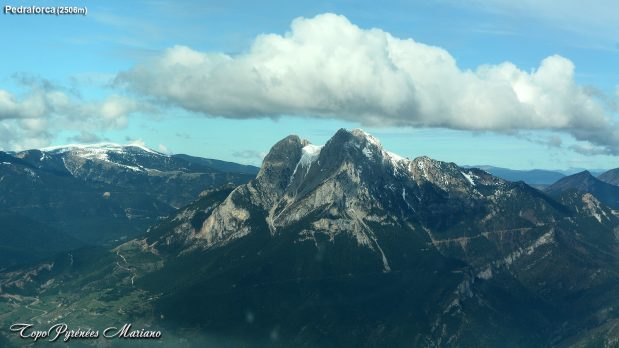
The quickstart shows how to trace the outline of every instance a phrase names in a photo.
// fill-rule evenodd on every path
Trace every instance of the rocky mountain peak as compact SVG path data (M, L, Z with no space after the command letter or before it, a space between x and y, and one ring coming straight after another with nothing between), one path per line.
M361 129L356 129L350 130L342 128L337 131L331 138L327 143L327 144L331 143L338 144L348 143L349 146L353 145L359 147L369 144L375 147L382 149L382 145L378 139Z
M382 148L382 145L378 139L361 129L357 128L358 129L354 129L349 133L352 135L356 138L362 140L380 148Z
M393 172L393 167L397 162L404 161L404 158L393 153L385 151L379 140L359 128L350 131L345 129L340 129L336 133L324 146L321 150L316 162L320 164L322 173L332 173L338 170L342 165L349 164L356 168L361 167L365 168L365 171L386 170Z
M310 143L306 140L302 140L296 135L290 135L275 144L264 159L262 166L257 177L257 182L264 190L268 190L272 194L279 196L284 190L288 184L288 179L293 173L297 164L301 159L304 147Z
M207 246L229 242L249 233L251 224L255 224L251 214L265 214L264 221L272 234L299 223L309 216L320 217L311 228L332 238L339 233L351 234L357 242L379 253L380 246L373 240L376 236L366 225L367 221L398 225L421 224L430 228L447 229L453 223L466 216L477 215L481 220L487 212L482 207L490 200L497 200L512 188L508 183L481 170L460 168L456 164L438 161L425 156L410 160L386 151L377 139L363 131L341 129L323 146L318 146L302 140L297 136L289 136L277 143L265 158L259 175L255 180L234 190L221 206L216 209L202 227L198 237L206 238ZM450 221L437 218L444 211L451 211ZM384 270L390 269L385 261Z
M588 170L584 170L584 171L577 173L573 175L573 178L584 179L590 179L595 178Z
M574 189L579 191L588 192L595 187L605 185L605 184L596 178L588 171L583 171L578 173L565 177L561 179L546 189L546 192L552 193L556 193L564 191L570 189Z
M292 163L296 163L299 159L301 154L301 149L309 143L305 140L301 140L297 135L290 135L276 143L270 150L268 154L264 158L261 170L261 175L264 175L268 171L274 168L283 167L289 167Z

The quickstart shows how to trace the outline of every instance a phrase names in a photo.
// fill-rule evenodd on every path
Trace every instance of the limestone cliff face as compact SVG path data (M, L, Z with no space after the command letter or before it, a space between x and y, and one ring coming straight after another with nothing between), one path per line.
M224 243L248 234L251 230L249 220L252 216L252 211L257 212L267 211L279 201L284 194L290 177L294 172L296 164L301 158L303 146L307 145L307 141L301 141L297 135L287 137L276 144L265 158L262 166L256 178L247 184L237 187L226 199L210 216L204 223L196 238L205 240L207 246Z

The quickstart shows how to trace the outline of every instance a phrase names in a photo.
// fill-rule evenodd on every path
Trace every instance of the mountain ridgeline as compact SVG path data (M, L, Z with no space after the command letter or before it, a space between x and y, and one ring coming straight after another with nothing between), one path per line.
M613 185L619 186L619 168L615 168L607 171L599 175L598 178L600 180Z
M11 243L3 243L0 259L0 267L48 257L59 251L69 250L81 245L111 244L120 239L129 239L143 232L158 220L196 199L201 191L226 184L238 184L246 182L255 176L257 168L184 155L165 155L140 146L122 146L111 144L95 145L77 145L12 153L0 152L0 223L3 227L0 233L0 238Z
M530 347L605 346L619 340L619 265L617 216L593 194L571 189L554 198L523 183L505 181L479 169L461 167L423 157L410 160L386 151L374 137L360 130L340 130L322 147L292 135L274 145L255 178L244 184L211 190L167 219L157 222L148 232L109 251L104 249L61 255L39 266L0 275L0 286L13 302L0 302L4 323L35 317L42 322L61 316L65 322L95 326L121 318L163 329L165 346L274 347L378 347ZM34 313L26 306L36 300L44 314ZM71 293L76 288L83 289L79 296Z
M564 178L544 189L545 192L554 197L558 197L567 192L573 191L585 193L590 193L606 205L614 209L619 210L619 187L604 181L600 179L604 174L598 178L594 177L589 171L584 171Z

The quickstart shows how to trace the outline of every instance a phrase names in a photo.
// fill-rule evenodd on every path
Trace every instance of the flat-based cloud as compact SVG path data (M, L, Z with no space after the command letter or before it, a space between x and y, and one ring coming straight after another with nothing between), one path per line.
M619 154L618 127L606 102L575 82L573 62L557 55L544 58L536 69L526 72L509 62L493 65L483 65L473 70L461 69L452 55L442 48L428 45L409 39L398 38L380 29L361 29L344 17L332 14L323 14L310 19L300 18L293 21L289 32L284 35L267 34L258 36L246 53L233 56L221 53L202 52L183 46L173 46L148 63L139 64L117 75L116 83L161 103L180 107L207 115L241 119L287 115L345 119L371 126L439 127L464 130L509 132L520 130L554 130L570 134L578 140L587 141L607 153Z

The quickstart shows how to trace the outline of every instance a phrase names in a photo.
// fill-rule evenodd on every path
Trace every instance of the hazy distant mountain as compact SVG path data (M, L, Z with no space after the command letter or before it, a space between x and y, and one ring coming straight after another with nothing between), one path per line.
M523 181L530 185L549 185L566 176L558 171L555 171L538 169L528 170L516 170L491 166L485 165L478 166L466 166L470 168L473 167L484 170L493 175L509 181Z
M614 209L619 209L619 187L614 185L609 184L596 178L590 173L587 170L582 172L566 177L558 181L545 189L545 192L556 197L564 193L572 190L584 193L590 193L592 194L603 203Z
M98 145L74 145L13 153L0 152L0 223L3 227L0 237L0 244L7 248L19 248L11 243L6 243L9 233L14 235L27 231L28 239L46 241L56 235L60 241L68 238L73 241L60 250L67 250L76 246L75 241L84 244L94 244L109 243L122 238L130 238L144 231L159 219L196 199L201 191L229 183L238 184L243 183L255 176L252 167L182 155L168 156L143 147L102 144ZM40 253L36 247L22 260L49 256L49 253ZM0 256L0 267L7 264L8 254L3 252ZM25 221L23 225L15 222L16 216ZM54 247L48 247L48 252L59 251ZM47 246L57 245L52 241L46 242Z
M258 176L246 184L211 191L152 228L147 233L112 250L82 250L20 272L0 275L0 286L14 303L0 303L3 324L36 316L42 322L62 317L65 322L98 326L124 319L164 330L165 346L328 347L386 346L457 347L534 347L584 345L595 346L618 338L619 245L615 233L619 220L592 194L570 191L554 199L522 183L509 182L477 169L467 169L425 157L407 160L385 150L376 139L360 130L339 130L322 148L292 135L277 143L265 158ZM25 307L36 299L41 315Z
M231 173L241 173L255 175L259 172L259 168L254 166L248 165L244 165L235 163L192 156L187 155L183 154L176 154L171 157L186 161L195 164L215 169L222 172Z
M608 170L603 169L600 169L582 168L568 168L570 169L560 170L555 170L567 176L579 173L585 171L589 171L592 175L597 177L598 176Z
M619 168L615 168L617 169L612 169L605 172L596 177L600 180L613 185L618 186L619 186Z

